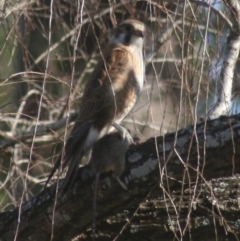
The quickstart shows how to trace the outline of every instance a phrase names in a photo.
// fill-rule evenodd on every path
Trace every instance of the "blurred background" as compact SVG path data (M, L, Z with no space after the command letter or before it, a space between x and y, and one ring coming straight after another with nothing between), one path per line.
M198 122L205 117L208 109L215 100L217 84L219 80L227 39L231 25L231 16L229 8L220 1L149 1L110 1L104 0L78 1L56 0L52 1L36 0L21 1L9 0L0 0L0 7L0 151L0 204L1 210L11 208L39 193L42 188L50 170L77 115L83 88L97 62L100 52L99 48L104 48L111 30L117 23L129 18L135 18L144 22L147 29L145 47L146 77L143 92L134 109L121 124L130 129L133 136L138 136L142 142L152 137L175 131ZM236 67L233 86L232 113L237 113L239 108L239 61Z

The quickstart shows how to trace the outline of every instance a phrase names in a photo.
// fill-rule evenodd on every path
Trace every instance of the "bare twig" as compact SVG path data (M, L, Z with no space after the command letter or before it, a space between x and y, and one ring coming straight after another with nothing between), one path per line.
M1 142L0 147L1 148L6 148L15 144L19 142L25 141L33 136L34 132L34 130L30 130L20 134L21 135L11 136L7 135L7 133L1 131L0 134L0 135L4 136L5 139ZM47 125L43 125L40 120L39 122L41 125L37 127L36 131L36 135L42 135L46 134L50 132L54 133L54 131L59 129L65 126L67 117L66 119L66 117ZM72 113L69 117L69 122L74 121L77 117L78 114L76 113Z

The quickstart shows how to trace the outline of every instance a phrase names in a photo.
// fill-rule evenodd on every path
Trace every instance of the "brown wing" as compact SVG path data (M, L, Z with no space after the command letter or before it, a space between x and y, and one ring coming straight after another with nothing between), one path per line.
M131 57L124 47L123 48L119 47L109 46L110 48L106 49L104 53L105 59L101 59L88 82L85 88L80 108L79 116L70 135L65 147L65 155L63 165L64 167L70 163L63 186L62 195L66 191L68 187L73 181L79 162L87 150L90 146L86 145L86 140L92 127L99 130L99 132L105 127L111 124L116 115L123 109L121 105L125 105L125 102L119 101L118 96L123 96L121 92L125 88L121 88L128 80L130 75L132 75L131 65ZM56 165L55 170L60 164L61 157ZM97 137L95 141L99 140Z
M116 103L116 97L128 80L132 72L132 58L128 51L123 47L115 47L112 45L105 50L103 55L105 59L101 58L100 60L87 84L86 85L80 107L79 117L75 124L74 129L78 128L78 124L85 123L91 121L95 122L101 129L107 122L111 122L118 111L118 103Z

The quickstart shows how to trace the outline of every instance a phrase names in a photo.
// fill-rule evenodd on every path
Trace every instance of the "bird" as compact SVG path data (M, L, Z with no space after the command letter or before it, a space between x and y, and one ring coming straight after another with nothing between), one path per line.
M131 136L126 129L120 125L121 122L134 106L143 88L145 71L143 53L143 49L145 37L145 26L143 22L133 19L129 19L122 22L113 29L109 41L104 49L100 52L100 56L97 64L85 86L81 100L79 113L71 132L62 151L59 155L51 172L45 184L45 188L58 168L61 172L68 167L61 189L63 194L71 187L76 176L76 172L83 156L87 154L97 140L107 134L112 126L122 133L123 138L128 138L131 142Z
M119 177L123 172L125 165L125 156L130 144L128 138L124 138L119 132L113 132L106 135L99 139L94 145L92 149L91 157L89 163L89 167L92 172L95 176L94 192L93 197L93 214L92 231L93 241L95 238L96 222L97 192L100 174L112 171L113 176L124 190L128 190L127 189L126 185L121 181Z

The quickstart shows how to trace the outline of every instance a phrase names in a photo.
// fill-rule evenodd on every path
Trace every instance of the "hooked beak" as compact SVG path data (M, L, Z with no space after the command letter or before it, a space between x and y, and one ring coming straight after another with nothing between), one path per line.
M142 38L144 37L144 31L136 30L134 31L134 35Z

